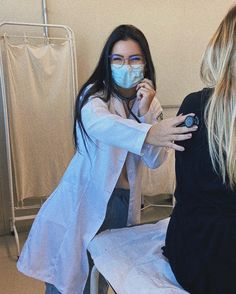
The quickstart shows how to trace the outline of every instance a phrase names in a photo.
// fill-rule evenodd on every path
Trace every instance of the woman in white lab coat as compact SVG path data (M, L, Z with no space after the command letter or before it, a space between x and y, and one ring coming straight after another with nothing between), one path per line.
M87 254L87 247L92 238L100 231L110 228L117 228L139 223L140 219L141 195L141 180L143 163L152 168L157 168L166 158L166 147L182 151L183 147L179 146L174 142L191 138L191 132L197 128L175 127L184 121L186 116L182 116L158 122L162 110L156 96L155 73L147 41L142 32L133 26L129 25L121 25L112 32L105 45L95 71L81 89L77 99L76 108L75 138L77 150L58 186L39 211L23 249L17 265L19 270L27 275L43 281L47 283L46 293L80 294L89 292L88 286L85 287L89 271L89 266ZM108 288L101 283L102 287L99 293L105 293Z

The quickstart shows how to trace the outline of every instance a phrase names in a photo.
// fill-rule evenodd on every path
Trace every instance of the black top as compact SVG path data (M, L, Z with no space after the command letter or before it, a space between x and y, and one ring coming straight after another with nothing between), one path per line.
M164 254L169 260L172 269L178 282L182 285L182 287L192 294L236 294L236 191L229 190L228 186L223 184L221 178L214 172L210 158L207 137L207 132L204 120L204 109L212 91L208 89L203 89L202 91L190 94L184 100L180 108L179 113L186 114L192 112L199 116L200 123L198 131L194 133L192 138L181 143L185 148L185 152L176 152L176 176L177 184L175 194L177 203L173 211L167 232Z

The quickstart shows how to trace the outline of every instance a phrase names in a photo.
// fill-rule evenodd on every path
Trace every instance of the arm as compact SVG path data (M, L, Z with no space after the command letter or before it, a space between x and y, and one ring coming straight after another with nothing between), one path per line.
M138 123L132 120L123 118L115 114L113 114L109 111L107 103L96 97L92 97L82 109L82 118L84 126L89 136L106 144L112 145L121 148L138 155L143 155L142 150L144 142L151 145L162 147L167 147L182 151L185 149L172 141L179 141L191 138L191 134L188 133L193 131L197 128L175 127L185 120L186 116L181 116L164 120L153 125L145 123Z
M92 139L96 139L102 142L116 147L121 148L138 155L142 155L142 148L146 137L148 132L151 127L151 124L142 123L140 124L135 121L128 119L123 118L115 114L113 114L109 111L107 103L103 101L100 98L92 97L82 109L82 118L84 126L88 134Z
M157 123L157 117L161 114L162 110L161 106L156 96L156 93L150 80L145 79L137 85L137 96L139 103L138 110L138 114L142 115L142 118L138 117L140 121L152 124L152 126L148 132L143 149L144 156L143 157L144 162L151 168L158 167L165 159L167 155L165 151L167 150L159 147L167 147L172 148L176 150L183 151L185 147L176 145L173 141L180 141L192 138L191 137L191 134L185 134L193 131L196 129L179 128L181 127L176 128L186 117L180 116L177 118L168 119Z
M162 147L156 146L146 143L146 139L145 141L142 150L142 155L143 153L142 159L146 166L147 166L152 169L159 167L166 159L167 157L167 149ZM157 123L158 119L162 112L162 108L158 99L156 95L155 95L151 103L148 111L142 116L138 116L139 120L144 123L148 123L152 125L156 123Z

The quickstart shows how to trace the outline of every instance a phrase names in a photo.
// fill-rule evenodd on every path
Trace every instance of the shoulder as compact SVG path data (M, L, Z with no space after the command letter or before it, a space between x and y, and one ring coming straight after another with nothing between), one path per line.
M104 89L99 89L98 91L95 83L92 84L89 84L85 87L84 88L82 91L82 96L85 96L86 94L90 94L90 97L98 97L102 96L103 98L104 94Z
M90 84L83 88L80 98L81 101L84 101L84 105L87 104L92 101L97 100L103 104L104 102L105 104L105 94L104 89L97 89L96 85L94 84ZM100 99L95 99L98 98Z
M208 88L204 88L200 91L194 92L187 95L184 99L180 107L179 112L180 113L186 114L192 112L197 113L195 112L200 112L204 109L205 105L209 98L212 92L212 89Z

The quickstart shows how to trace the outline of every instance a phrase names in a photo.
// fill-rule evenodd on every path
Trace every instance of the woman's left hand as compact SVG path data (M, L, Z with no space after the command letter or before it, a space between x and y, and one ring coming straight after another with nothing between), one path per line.
M156 93L156 92L153 87L152 81L148 79L143 79L137 86L136 88L137 92L137 99L140 100L139 109L139 115L141 116L145 115L148 111L152 101Z

